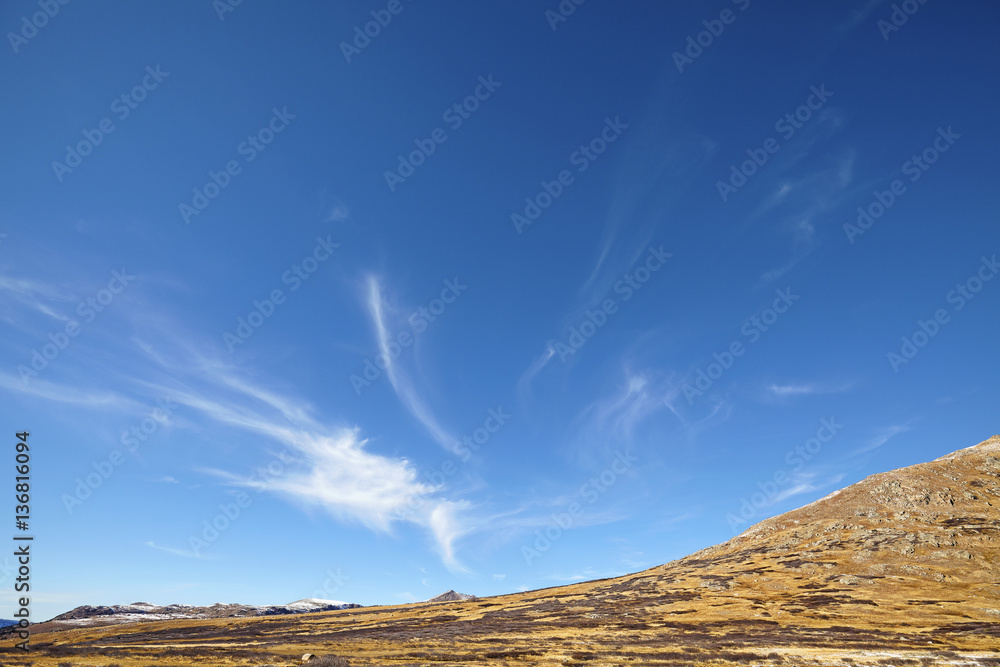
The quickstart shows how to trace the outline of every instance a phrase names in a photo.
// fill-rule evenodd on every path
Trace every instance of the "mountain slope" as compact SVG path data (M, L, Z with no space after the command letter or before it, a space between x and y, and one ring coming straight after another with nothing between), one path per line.
M694 666L748 664L772 667L804 664L821 665L1000 665L1000 435L927 463L872 476L804 507L764 521L724 543L650 570L615 578L503 596L450 602L356 609L298 616L169 621L38 634L35 665L56 665L60 656L81 656L96 649L111 655L166 665L237 665L252 648L254 660L291 666L304 652L345 655L356 665L396 664L475 665L515 661L522 665L680 664Z
M946 623L959 617L1000 622L1000 477L1000 437L996 436L978 445L923 464L877 474L797 510L760 522L732 540L650 571L682 587L737 591L742 598L756 600L761 617L793 612L818 617L833 613L849 613L854 619L859 609L839 609L850 604L879 609L878 614L906 609L906 617L916 614L930 622ZM635 586L645 580L639 574L629 579Z

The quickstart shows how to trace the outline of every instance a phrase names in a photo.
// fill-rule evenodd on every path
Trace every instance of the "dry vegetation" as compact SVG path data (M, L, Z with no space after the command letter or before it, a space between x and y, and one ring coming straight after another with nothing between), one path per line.
M790 666L937 665L1000 666L1000 436L930 463L873 476L824 500L764 522L728 542L656 568L628 576L518 594L456 602L365 608L296 616L172 621L70 629L52 624L36 625L31 656L0 651L2 665L140 667L294 665L305 653L345 657L350 665L521 665L525 666L676 665L686 667L733 665Z

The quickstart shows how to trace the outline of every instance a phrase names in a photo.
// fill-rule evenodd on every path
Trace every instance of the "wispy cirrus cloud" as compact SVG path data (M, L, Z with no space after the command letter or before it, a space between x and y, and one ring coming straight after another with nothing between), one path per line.
M767 391L772 395L781 398L792 396L807 395L821 393L815 384L781 385L772 384L767 387Z
M593 580L597 579L618 577L628 573L621 571L611 571L603 572L590 568L571 574L555 574L549 575L544 579L566 583L570 583Z
M682 376L675 374L670 377L669 384L662 393L663 403L677 419L680 423L686 436L693 439L702 432L725 421L732 415L733 403L725 396L715 393L705 396L697 407L701 414L698 418L691 418L692 407L684 394L684 385L688 383L692 374ZM704 410L705 406L710 406L706 414Z
M318 205L315 214L325 222L342 222L351 220L350 208L342 198L333 193L328 189L324 188L319 193Z
M390 349L390 334L387 321L390 315L388 302L384 299L382 285L377 277L369 276L366 282L366 304L375 333L377 346L386 363L385 373L392 387L407 411L423 425L436 442L450 451L455 452L458 441L441 426L427 404L417 391L409 375L400 367Z
M267 480L265 484L232 471L212 470L207 471L230 485L257 489L284 497L304 506L321 508L340 521L357 521L375 531L390 532L394 524L404 522L416 524L429 531L444 563L452 569L463 569L455 555L455 541L469 530L459 515L470 506L464 501L451 501L438 496L439 488L418 481L418 471L407 459L386 457L369 451L358 427L328 427L310 416L308 407L234 375L231 369L219 370L214 377L214 384L234 390L235 397L209 398L197 391L157 387L157 392L220 423L257 433L285 446L294 455L288 471Z
M517 396L522 405L526 404L532 397L532 384L536 376L545 368L555 355L555 350L550 344L544 352L534 359L526 371L522 374L517 383Z
M688 189L698 173L707 163L713 151L712 144L702 137L667 140L661 133L662 118L650 119L645 122L638 121L615 179L615 189L605 219L601 237L596 248L594 266L579 288L577 302L568 309L565 318L567 322L575 322L583 312L611 294L613 287L648 251L650 245L665 242L659 235L665 213L679 196Z
M859 455L876 449L881 447L894 437L911 429L909 422L902 424L892 425L878 430L869 440L866 444L852 452L852 455Z
M316 418L314 408L287 389L252 380L229 361L206 352L162 317L155 317L144 329L143 337L132 339L141 353L131 357L127 368L107 368L105 378L94 378L94 386L78 387L36 378L27 387L16 377L0 371L0 390L24 394L55 404L120 413L130 419L148 412L155 398L167 399L182 408L176 428L205 430L226 427L257 435L291 453L286 471L259 489L304 506L318 507L341 522L357 522L376 532L391 532L395 526L406 523L424 528L447 567L462 570L455 549L456 540L470 529L462 514L469 505L442 497L439 488L419 481L417 468L406 458L386 456L371 451L360 427L332 426L327 419ZM238 470L210 470L212 475L230 486L252 487L256 484ZM150 540L145 546L178 556L193 556L191 552ZM133 392L101 390L101 380ZM176 483L173 477L160 477L159 482Z
M787 485L772 495L767 496L766 501L758 507L763 508L774 506L792 498L824 490L839 483L844 477L844 473L836 473L831 475L823 476L821 472L815 471L799 471L790 473Z
M788 399L801 396L841 393L849 390L853 385L853 383L841 383L837 384L831 383L807 382L805 383L792 383L784 384L770 383L765 388L765 393L770 397L778 399Z
M886 3L888 0L868 0L866 2L855 9L851 10L847 19L836 28L840 32L847 32L857 27L862 23L866 21L873 11Z
M197 553L191 550L180 549L169 547L159 545L152 541L147 541L142 544L150 548L176 556L187 558L202 559L209 559L205 554Z
M791 485L783 489L770 499L767 505L774 505L790 498L813 492L822 488L822 485L814 483L814 475L803 474L798 476L799 478L793 481Z
M817 224L826 218L828 212L842 203L851 194L848 189L854 178L855 150L847 149L838 156L833 164L816 170L809 174L786 178L778 178L776 183L770 186L772 191L749 219L753 220L766 215L773 217L773 222L782 232L791 236L790 257L782 264L761 273L758 286L767 286L780 278L796 267L818 247L821 236L817 232ZM843 125L843 121L837 113L831 111L829 118L812 137L809 145L827 137ZM792 156L781 168L792 170L799 158ZM798 155L808 154L800 150Z
M445 564L454 569L462 569L455 556L454 541L467 531L458 514L470 506L465 501L457 502L435 497L438 488L418 481L418 470L405 459L395 459L372 453L365 448L369 441L360 437L360 429L343 428L327 433L300 431L287 434L285 441L299 456L300 462L294 469L269 479L264 483L235 475L215 472L230 484L247 488L260 488L266 492L282 495L303 505L320 507L341 521L356 520L376 531L389 532L395 522L406 521L422 526L431 533Z
M838 473L829 475L820 481L815 481L815 477L807 480L794 480L791 487L781 492L775 497L774 502L779 502L786 499L812 492L825 490L839 485L845 477L845 473Z
M583 431L598 435L601 440L619 442L628 442L633 435L637 426L650 416L666 408L663 398L662 390L647 374L630 372L626 369L624 373L624 381L616 387L613 392L590 403L577 416L576 423L582 426Z
M673 530L676 525L690 520L698 516L700 512L694 511L684 511L686 512L677 513L652 521L649 527L650 530L660 532L669 530Z
M71 299L71 295L66 291L38 281L21 278L14 278L0 275L0 289L9 294L18 297L35 299L41 297L52 300L66 301Z
M121 394L111 391L104 391L94 388L83 388L79 389L52 382L39 378L34 378L26 384L19 378L7 373L0 372L0 389L6 390L12 393L26 394L49 402L113 411L138 411L143 408L142 404Z
M15 301L28 310L40 313L50 318L61 322L69 320L68 316L51 307L53 303L68 304L72 301L73 295L67 290L35 280L0 275L0 294L4 294L6 305L0 311L0 316L10 324L16 324L19 320L20 311L16 313L10 302Z

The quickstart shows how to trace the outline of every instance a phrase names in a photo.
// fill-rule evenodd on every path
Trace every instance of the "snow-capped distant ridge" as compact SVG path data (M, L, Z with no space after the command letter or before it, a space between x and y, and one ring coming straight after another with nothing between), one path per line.
M341 601L311 598L304 598L284 605L285 607L294 608L309 608L329 606L348 606L351 604L349 603Z
M217 603L210 606L198 606L179 604L160 606L145 602L138 602L122 605L96 606L84 605L55 617L50 621L77 626L88 626L184 619L246 617L310 613L356 608L362 605L340 601L311 598L306 598L284 605L253 605Z

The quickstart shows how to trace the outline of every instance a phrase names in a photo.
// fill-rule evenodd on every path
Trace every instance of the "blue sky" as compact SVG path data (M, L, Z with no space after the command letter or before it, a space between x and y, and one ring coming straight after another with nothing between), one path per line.
M997 5L985 1L889 3L632 2L558 2L124 3L58 5L16 0L0 10L7 51L0 59L6 90L0 210L1 421L8 432L31 431L32 458L33 603L37 621L84 603L281 603L311 596L377 605L424 599L450 588L483 596L639 571L729 538L761 519L807 503L870 474L931 459L997 434L998 214ZM0 570L5 604L13 599L10 558Z

